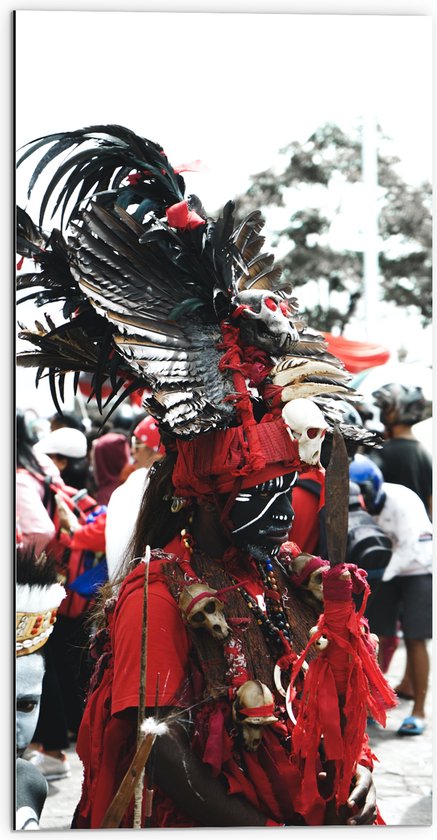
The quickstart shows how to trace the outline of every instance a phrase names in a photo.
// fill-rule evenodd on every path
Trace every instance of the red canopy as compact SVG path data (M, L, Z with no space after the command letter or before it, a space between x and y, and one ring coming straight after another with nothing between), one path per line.
M334 336L329 333L322 333L328 344L328 350L345 364L346 369L352 373L357 373L369 368L385 364L390 359L390 351L382 345L366 342L353 341L340 336Z

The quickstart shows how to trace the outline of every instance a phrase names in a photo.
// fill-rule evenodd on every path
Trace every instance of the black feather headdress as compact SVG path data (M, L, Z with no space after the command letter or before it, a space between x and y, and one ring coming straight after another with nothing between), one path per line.
M236 226L232 201L227 203L219 219L209 219L196 195L185 198L185 180L170 164L161 146L119 125L100 125L39 138L26 146L17 165L36 155L40 155L29 184L28 197L43 174L62 155L62 160L43 193L37 225L19 208L17 246L20 255L33 258L38 271L19 275L18 289L30 289L37 306L63 300L64 325L38 323L35 329L22 329L20 335L36 348L19 354L18 364L38 367L38 376L48 373L54 399L61 398L65 373L91 372L93 392L101 408L103 386L110 383L109 409L113 409L134 390L145 391L144 404L159 422L161 431L177 441L192 441L208 432L223 432L243 426L245 430L258 424L259 416L279 418L284 404L293 399L349 394L349 377L342 363L327 351L324 339L297 319L298 305L271 254L264 253L263 218L257 210ZM52 203L52 217L60 212L60 229L45 233L45 221Z

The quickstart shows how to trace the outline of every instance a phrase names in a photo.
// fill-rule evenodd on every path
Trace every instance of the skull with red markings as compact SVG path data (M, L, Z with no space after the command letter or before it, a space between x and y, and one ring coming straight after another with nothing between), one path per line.
M287 403L282 410L283 419L291 438L298 441L299 457L303 463L319 466L321 449L328 425L321 411L311 399L298 398Z
M256 289L239 292L232 301L236 308L234 315L241 316L240 333L243 343L247 345L252 344L268 351L273 352L279 348L282 353L288 351L296 344L299 339L298 333L291 319L297 310L294 304L294 299L289 299L273 292Z
M248 680L238 689L232 712L234 721L241 731L244 747L248 752L254 752L259 748L263 735L264 727L277 722L277 718L274 714L274 698L269 688L263 683L258 680Z

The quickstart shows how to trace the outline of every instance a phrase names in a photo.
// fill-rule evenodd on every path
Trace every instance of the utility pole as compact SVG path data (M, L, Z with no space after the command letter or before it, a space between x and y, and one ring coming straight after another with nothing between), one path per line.
M367 341L377 337L379 290L379 266L378 262L379 252L378 217L377 195L378 179L377 159L378 149L377 120L371 108L367 108L363 117L362 134L362 171L363 193L364 198L363 229L364 310L364 324Z

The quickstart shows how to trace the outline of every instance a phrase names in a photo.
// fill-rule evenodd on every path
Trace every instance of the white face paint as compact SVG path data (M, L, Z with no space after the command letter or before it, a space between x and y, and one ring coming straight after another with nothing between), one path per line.
M31 741L37 725L42 691L42 684L45 668L43 655L36 653L16 657L16 742L17 754L21 754Z
M237 496L230 512L230 519L234 527L231 529L233 536L237 535L239 545L246 544L259 545L280 544L286 539L293 519L293 510L291 504L291 489L297 478L297 473L290 473L241 491Z

